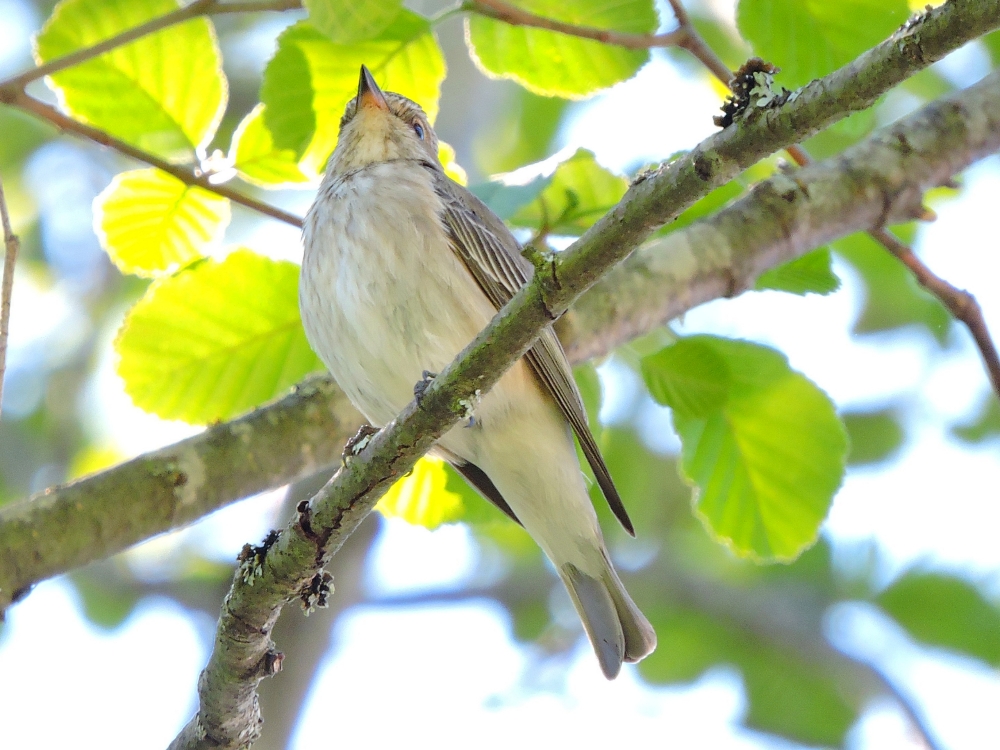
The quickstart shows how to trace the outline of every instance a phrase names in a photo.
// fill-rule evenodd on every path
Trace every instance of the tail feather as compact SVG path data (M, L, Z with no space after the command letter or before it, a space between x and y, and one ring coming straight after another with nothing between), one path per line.
M609 679L613 679L618 675L623 661L637 662L650 653L656 647L656 635L651 625L631 599L605 555L606 570L600 579L589 575L571 563L562 565L561 574L597 656L603 673Z

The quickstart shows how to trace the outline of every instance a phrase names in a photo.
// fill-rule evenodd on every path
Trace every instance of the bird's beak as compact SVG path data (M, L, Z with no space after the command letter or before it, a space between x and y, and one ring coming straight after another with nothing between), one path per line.
M378 86L366 66L362 65L358 89L358 107L366 109L375 108L385 111L389 110L388 104L383 93Z

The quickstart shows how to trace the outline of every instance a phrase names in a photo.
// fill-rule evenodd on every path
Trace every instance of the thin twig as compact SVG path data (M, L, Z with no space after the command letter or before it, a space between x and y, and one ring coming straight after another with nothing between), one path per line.
M172 164L116 138L105 132L70 118L56 109L26 94L26 86L37 79L53 74L164 29L196 17L245 12L282 11L301 8L301 0L272 0L268 2L241 2L223 3L218 0L197 0L189 5L130 29L92 46L81 49L6 80L0 83L0 102L26 111L46 120L62 130L83 137L166 172L188 185L200 187L260 213L301 228L302 219L262 201L257 200L225 186L211 183L206 175L197 174L186 168Z
M504 22L511 25L539 28L622 47L630 49L646 49L658 47L682 46L681 38L687 33L680 29L662 34L635 34L572 24L536 15L499 0L470 0L461 7L466 10Z
M732 72L704 40L692 24L688 15L680 0L669 0L673 12L678 23L679 31L683 32L676 45L685 49L693 55L714 75L728 88L732 76Z
M513 25L539 28L631 49L643 49L675 47L686 49L725 84L729 83L731 72L725 64L704 41L694 28L686 12L678 0L669 0L679 26L676 30L660 34L636 34L573 24L537 15L513 6L502 0L468 0L460 8Z
M29 83L95 57L156 32L199 16L227 14L245 12L282 11L301 8L301 0L273 0L269 2L244 2L222 3L217 0L196 0L189 5L122 32L90 47L86 47L51 61L6 80L0 83L0 96L4 92L15 93L25 88Z
M5 250L3 270L2 287L0 291L0 408L2 408L2 401L9 327L9 321L13 282L14 270L19 249L19 239L13 232L3 189L2 180L0 180L0 219L3 229Z
M920 284L942 302L955 318L963 322L970 332L980 352L994 391L1000 398L1000 357L986 325L980 305L972 294L965 290L959 289L934 274L915 254L909 247L884 228L879 228L868 233L911 270Z
M97 129L68 117L53 107L33 98L21 91L5 103L31 113L51 123L64 131L69 132L110 148L122 154L155 167L175 177L187 185L199 187L229 199L248 208L301 229L302 219L279 208L247 196L224 185L211 184L207 175L195 174L188 169L168 162Z
M869 661L844 654L851 661L859 665L873 677L879 686L893 698L908 718L919 735L927 750L944 750L943 746L935 739L934 735L922 713L911 699L903 693L900 689L882 669Z
M869 235L899 260L912 272L919 283L932 294L951 312L954 317L964 323L970 332L980 352L994 391L1000 398L1000 356L989 332L980 305L972 294L965 290L959 289L933 273L916 255L913 250L885 228L879 228L868 231ZM811 158L801 146L796 145L785 149L800 167L812 163Z

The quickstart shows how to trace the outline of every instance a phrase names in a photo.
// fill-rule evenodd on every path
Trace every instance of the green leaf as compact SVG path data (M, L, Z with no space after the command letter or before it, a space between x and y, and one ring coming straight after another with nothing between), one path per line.
M92 623L105 630L114 630L123 624L132 613L138 603L140 587L130 588L113 580L104 580L89 569L73 572L70 577L80 601L85 616Z
M348 44L369 39L384 31L399 13L402 7L402 0L304 0L304 6L308 10L310 23L337 44Z
M871 412L854 412L842 414L847 429L850 443L850 450L847 460L848 465L865 465L879 463L893 456L903 444L905 437L905 432L895 411L891 409Z
M445 462L435 457L425 456L418 461L411 472L396 482L374 507L388 517L398 517L412 524L434 529L445 523L451 523L461 519L464 514L463 500L460 494L451 491L447 488L448 476Z
M206 260L178 274L156 281L129 313L115 343L120 360L118 368L127 392L139 407L168 419L179 419L196 424L233 417L279 395L309 373L323 368L309 346L299 318L297 299L298 268L294 263L273 261L246 250L237 250L221 262Z
M754 52L782 69L781 82L790 87L798 87L827 74L849 62L863 52L885 40L909 17L909 11L906 0L840 0L834 3L823 0L740 0L737 11L737 24L741 33L753 46Z
M230 200L200 188L188 186L173 176L154 168L125 172L117 175L110 184L94 201L95 230L109 256L122 272L150 277L169 273L205 255L220 242L230 219Z
M725 356L710 346L696 346L679 342L643 359L642 365L644 378L651 395L658 403L670 406L676 413L691 417L706 417L722 409L728 400L734 382Z
M252 184L267 188L281 188L308 182L309 178L301 171L298 165L299 155L295 149L276 147L265 123L264 113L265 105L259 103L241 122L234 133L229 158L241 177Z
M749 705L745 722L747 726L793 739L808 746L841 747L848 731L857 718L859 708L849 702L838 684L831 676L831 670L823 664L800 658L788 648L760 646L742 654L738 662L742 671Z
M472 146L475 161L484 174L493 174L512 171L524 165L539 161L551 155L554 141L568 109L568 102L564 99L540 96L520 87L510 87L510 91L499 106L492 113L490 120L476 129Z
M804 376L790 369L784 356L773 349L750 343L707 336L690 336L642 360L642 373L654 399L672 408L674 425L682 441L682 472L697 487L694 500L696 512L710 532L738 554L762 561L791 561L813 542L843 476L847 445L846 432L826 394Z
M206 18L195 18L140 39L48 77L66 109L77 119L93 125L136 146L166 158L192 160L196 150L208 146L225 109L227 89L213 27ZM179 9L176 0L65 0L58 5L36 39L36 56L39 63L47 62L106 39L150 20Z
M757 279L755 290L778 290L800 295L811 293L826 295L838 290L840 286L840 280L833 271L829 248L824 247L808 253L796 259L766 271Z
M475 13L467 21L467 40L473 60L489 76L513 79L536 94L574 99L583 98L632 76L650 59L647 49L634 50L537 28L511 25ZM657 29L658 21L654 3L649 0L577 0L570 2L555 0L518 0L511 4L532 14L580 26L637 34L651 34Z
M1000 67L1000 31L994 31L982 37L980 41L985 47L989 54L994 67Z
M559 164L548 185L537 199L520 209L510 220L515 225L545 229L549 234L566 235L579 235L619 202L629 186L625 177L617 176L599 165L590 151L579 149L573 156Z
M862 311L854 326L854 333L878 332L914 324L925 326L940 343L945 343L952 320L948 312L938 300L918 285L910 271L898 260L866 234L858 233L832 243L833 249L853 266L860 274L867 287ZM908 243L914 235L908 226L893 228Z
M966 424L954 426L951 431L954 436L967 443L978 444L1000 437L1000 401L991 394L983 403L978 415Z
M366 64L382 88L407 96L422 106L432 121L436 117L445 67L443 55L427 20L404 9L388 27L375 38L347 45L335 43L307 22L297 23L283 32L278 41L278 50L265 69L260 98L266 106L263 119L277 149L292 149L298 155L300 169L311 178L319 175L336 143L340 119L347 103L356 95L360 66Z
M989 602L975 586L959 578L938 573L909 572L897 580L876 597L876 602L916 639L932 646L942 647L973 656L995 667L1000 665L1000 609L995 603Z
M470 191L483 201L488 207L502 219L508 219L522 207L536 199L539 195L551 181L551 177L540 176L523 185L507 184L500 180L494 180L470 186Z

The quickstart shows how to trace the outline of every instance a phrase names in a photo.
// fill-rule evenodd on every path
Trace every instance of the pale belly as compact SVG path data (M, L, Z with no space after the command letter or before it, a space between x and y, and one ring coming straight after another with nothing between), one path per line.
M488 322L495 311L452 250L437 216L438 200L422 167L395 165L373 168L350 178L310 211L305 232L305 255L300 287L300 306L306 333L312 345L351 400L373 424L381 426L393 418L413 399L413 388L425 371L440 372Z

